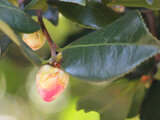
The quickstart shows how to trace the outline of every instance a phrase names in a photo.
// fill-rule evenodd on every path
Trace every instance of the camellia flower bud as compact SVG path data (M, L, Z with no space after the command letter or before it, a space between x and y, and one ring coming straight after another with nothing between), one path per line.
M29 34L22 34L22 39L31 49L35 51L36 50L40 49L44 44L46 40L46 36L44 34L41 29L39 31Z
M60 96L62 92L63 92L66 87L68 83L69 77L69 75L60 69L58 68L53 67L49 65L44 65L44 67L43 65L37 73L36 78L37 89L38 88L40 94L44 101L49 102L55 99L59 96Z
M109 7L115 11L115 12L122 13L125 11L125 7L120 5L114 5L116 6L111 6Z

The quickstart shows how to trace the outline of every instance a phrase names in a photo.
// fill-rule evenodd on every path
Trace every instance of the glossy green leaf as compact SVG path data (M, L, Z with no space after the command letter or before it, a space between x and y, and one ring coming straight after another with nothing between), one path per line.
M86 5L86 0L58 0L64 2L68 4L69 3L74 3L84 6ZM48 3L55 3L55 0L48 0Z
M62 62L62 68L68 73L73 76L77 77L81 79L97 82L114 80L122 76L127 73L140 64L149 58L155 55L160 52L159 45L160 45L159 41L150 34L143 21L138 11L133 11L117 20L103 29L93 32L89 34L70 44L64 48L62 50L63 57Z
M8 37L1 33L0 34L0 57L3 55L11 42L11 41Z
M158 81L154 81L151 87L148 92L147 96L145 98L141 108L140 116L141 120L160 120L160 113L159 115L160 109L160 97L159 93L160 89L160 82Z
M143 83L139 83L136 87L134 91L134 93L132 103L128 116L128 118L130 118L134 117L139 114L141 105L143 101L145 93L145 87Z
M101 120L124 120L127 116L132 103L133 93L134 95L134 90L137 84L137 81L133 81L131 82L125 79L122 79L115 82L114 82L102 89L91 93L87 96L83 98L81 98L78 102L78 110L83 109L86 111L84 112L94 111L99 112Z
M158 0L103 0L101 1L109 5L122 5L130 7L142 7L151 9L156 10L160 10L160 1Z
M0 0L0 19L7 23L12 29L18 31L18 32L31 33L37 31L39 28L40 30L40 25L33 20L26 14L21 10L7 1L8 0Z
M100 3L94 2L88 2L86 6L82 6L77 4L71 3L57 2L58 7L60 11L64 16L70 20L83 26L84 27L98 29L102 28L106 26L115 20L121 16L119 14L115 12L111 9Z

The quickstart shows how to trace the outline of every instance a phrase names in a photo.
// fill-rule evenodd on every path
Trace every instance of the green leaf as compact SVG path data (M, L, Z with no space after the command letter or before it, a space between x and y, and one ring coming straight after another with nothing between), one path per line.
M114 80L120 77L129 72L134 68L149 58L155 55L160 52L159 45L159 41L150 34L143 21L138 11L133 11L117 20L105 28L91 33L70 44L64 48L62 50L63 57L62 62L62 68L68 73L73 76L78 77L78 78L95 82L108 81Z
M151 9L156 10L160 10L160 1L158 0L103 0L101 1L109 5L123 5L129 7L142 7Z
M74 3L84 6L86 5L86 0L58 0L66 3ZM55 3L55 0L48 0L48 3ZM71 12L71 11L70 10L70 12Z
M39 0L33 0L27 4L24 9L25 10L36 4Z
M154 81L151 87L148 92L147 96L145 98L141 108L140 116L141 120L160 120L160 113L159 115L160 109L160 104L159 100L160 102L160 97L159 93L160 89L160 82L158 81Z
M11 42L11 41L8 37L3 34L0 33L0 57L3 55Z
M157 67L157 70L155 75L154 76L155 79L160 81L160 63L158 63L156 67Z
M24 10L29 9L41 9L45 11L46 9L47 11L48 5L46 1L47 0L33 0L25 6Z
M58 8L60 11L64 16L72 21L81 25L84 27L97 29L102 28L106 26L115 20L120 17L120 15L104 5L100 3L94 2L88 2L86 6L82 6L77 4L71 3L57 2Z
M102 89L89 94L89 95L85 97L80 99L78 102L78 110L83 109L86 111L84 112L94 111L99 112L101 120L123 120L127 117L132 101L134 90L137 84L137 81L133 81L131 82L126 79L121 79L115 82L114 82Z
M55 25L60 25L58 24L59 22L59 14L58 7L56 7L48 6L48 7L47 11L43 13L43 17L44 17L48 20L54 25L57 26Z
M0 20L0 27L1 25L0 30L8 36L13 42L19 46L20 44L18 39L17 38L17 37L14 32L4 21Z
M11 28L19 32L27 33L31 33L37 31L39 28L40 30L40 25L33 20L26 14L21 10L7 1L8 0L0 0L0 19L4 21L9 25L10 25Z
M0 21L0 27L1 25L0 30L2 30L2 32L4 32L10 39L11 37L11 40L17 44L17 45L21 47L26 56L30 59L31 62L37 65L41 65L43 62L43 61L36 53L31 50L31 48L26 45L19 36L17 36L14 32L6 23L1 20Z
M134 117L139 114L141 105L143 101L145 93L145 87L143 83L139 83L136 87L134 93L132 103L129 114L128 113L128 118L130 118Z
M18 7L18 1L16 0L8 0L9 2Z
M43 64L44 60L43 62L43 59L40 58L28 45L24 43L22 39L21 38L17 36L20 44L21 44L21 48L28 59L34 64L39 66Z

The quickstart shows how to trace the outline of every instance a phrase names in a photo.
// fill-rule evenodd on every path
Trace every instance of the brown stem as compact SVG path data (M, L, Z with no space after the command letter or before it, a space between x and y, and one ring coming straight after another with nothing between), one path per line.
M148 22L148 26L150 31L153 35L153 36L157 37L156 28L155 17L152 11L147 11L146 13L145 11L145 15L146 17ZM152 70L151 68L150 74L152 78L151 85L154 79L153 78L153 77L157 71L158 67L157 69L157 64L159 63L160 59L160 54L157 54L155 57L155 65L154 63Z
M25 1L26 0L18 0L18 5L21 6Z
M38 21L41 26L42 29L44 34L46 37L51 51L51 55L53 58L54 59L55 59L56 55L56 51L57 47L55 43L53 42L51 37L50 36L45 26L43 21L42 14L41 10L37 10ZM52 60L54 61L56 60Z
M147 11L149 12L145 12L146 17L148 21L149 29L150 31L153 35L154 36L156 37L157 36L156 31L155 19L152 11Z

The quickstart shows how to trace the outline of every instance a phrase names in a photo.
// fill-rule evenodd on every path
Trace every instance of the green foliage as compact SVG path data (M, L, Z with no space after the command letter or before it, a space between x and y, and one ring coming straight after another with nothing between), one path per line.
M159 94L160 88L160 82L158 81L154 81L151 87L148 91L148 93L143 102L141 109L140 116L141 120L156 120L160 119L160 113L159 115L160 107L160 102L159 104L160 98Z
M59 1L66 2L67 4L70 3L74 3L84 6L86 5L86 0L61 0ZM53 0L48 0L49 3L56 2Z
M25 44L21 38L20 37L18 38L20 45L21 43L21 47L23 51L26 56L27 57L28 57L31 62L36 65L40 65L39 66L43 64L43 62L44 62L42 58L41 58L34 52L32 50L29 46Z
M37 31L40 27L39 24L38 24L34 21L24 12L15 6L10 3L6 0L1 0L0 3L0 19L4 21L8 24L9 24L11 28L19 32L30 33Z
M3 55L8 47L8 46L11 42L11 40L3 34L1 32L0 35L0 57Z
M36 4L39 0L33 0L28 4L26 5L24 9L27 9Z
M51 4L58 5L58 8L61 13L67 18L73 21L74 22L79 24L85 27L90 28L98 29L102 28L106 26L115 20L120 17L120 15L104 5L100 3L94 2L88 2L86 6L82 6L77 4L72 3L58 2L51 2ZM100 13L102 14L99 14Z
M41 58L39 57L38 56L35 52L32 51L30 47L29 47L22 41L21 37L15 34L14 32L7 24L0 20L0 22L1 28L0 28L7 36L11 38L11 40L21 47L25 55L27 55L27 56L34 64L41 65L43 62ZM4 44L8 44L7 43L6 39Z
M124 0L126 1L122 0L102 0L103 2L109 5L122 5L130 7L140 7L149 8L155 10L160 10L160 1L158 0Z
M136 11L134 11L122 17L105 28L91 33L70 44L63 49L63 61L62 66L65 71L72 75L85 80L100 82L101 81L109 81L114 80L122 76L130 71L138 65L148 59L148 58L153 56L160 52L159 45L159 41L154 38L148 31L142 20L140 14Z
M47 11L48 6L46 0L32 0L30 3L25 6L24 10L31 9L41 9L45 11L46 9Z
M131 108L130 106L130 110L127 117L130 118L134 117L139 114L141 106L142 103L145 95L145 87L143 83L139 83L136 87L134 91L134 93Z
M138 93L137 92L138 87L140 83L136 82L138 81L133 81L131 82L125 79L121 79L114 82L102 89L97 91L92 92L92 93L85 97L80 99L78 102L78 111L79 109L83 109L87 112L92 111L96 111L100 113L101 120L107 120L105 119L112 120L124 120L127 116L130 110L135 112L136 111L137 113L137 108L135 107L139 106L139 101L132 101L135 100ZM140 90L139 92L141 92Z
M1 25L0 30L8 36L13 42L19 46L20 44L17 38L17 37L14 32L4 21L0 20L0 27Z

